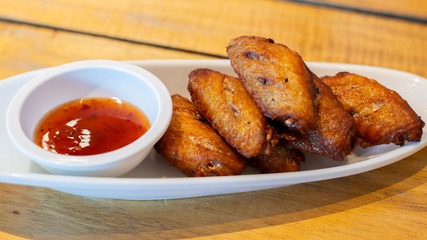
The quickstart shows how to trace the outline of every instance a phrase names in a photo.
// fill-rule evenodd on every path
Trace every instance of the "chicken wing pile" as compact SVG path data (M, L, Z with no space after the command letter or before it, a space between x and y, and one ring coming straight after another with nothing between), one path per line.
M420 141L424 124L422 120L399 94L383 86L376 81L356 74L343 72L330 76L318 77L307 67L300 55L286 46L265 38L253 36L241 36L230 41L227 50L230 62L238 77L231 76L209 69L195 69L189 75L188 90L192 100L176 95L172 95L173 113L170 127L154 147L171 165L178 168L187 176L219 176L241 174L247 165L259 169L263 173L270 173L299 171L301 165L305 160L304 151L325 156L334 160L343 160L356 146L367 147L391 143L402 145L408 141Z

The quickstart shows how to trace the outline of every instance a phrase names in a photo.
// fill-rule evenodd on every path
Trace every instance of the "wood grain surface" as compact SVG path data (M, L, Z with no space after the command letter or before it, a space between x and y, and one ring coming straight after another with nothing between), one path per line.
M378 66L396 69L427 77L427 3L421 0L391 1L386 2L358 0L290 1L255 0L202 1L130 0L117 1L107 0L60 0L26 1L0 0L0 79L29 71L85 59L137 60L142 59L191 59L226 58L225 47L231 38L241 35L257 35L272 38L299 52L306 61L337 62ZM45 188L0 183L0 239L242 239L427 239L427 147L411 156L391 165L353 176L254 192L183 199L143 201L132 201L82 197L68 194ZM0 158L5 157L6 153L0 153Z
M427 21L427 2L420 0L393 0L385 2L383 1L359 0L358 1L352 0L296 0L293 2L297 2L309 4L315 4L318 6L324 6L338 8L343 8L347 9L351 11L356 11L369 14L374 13L385 15L399 16L403 18L407 17L409 18L422 20Z

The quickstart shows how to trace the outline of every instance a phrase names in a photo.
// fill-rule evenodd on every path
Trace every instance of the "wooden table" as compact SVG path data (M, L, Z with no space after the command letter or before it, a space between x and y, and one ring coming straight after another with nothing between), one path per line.
M28 1L0 0L0 80L21 73L77 60L98 58L120 60L153 59L201 59L226 58L225 47L231 38L241 35L255 35L273 38L299 52L306 61L337 62L371 65L401 70L427 77L427 2L422 0L397 0L381 1L359 0L264 1L246 0L211 1L203 0L175 1L125 0L121 1L101 0L60 0ZM418 239L427 238L427 147L413 155L394 164L361 174L335 179L254 192L174 200L133 201L80 197L43 188L0 183L0 239L162 239L185 238L210 239L278 239Z

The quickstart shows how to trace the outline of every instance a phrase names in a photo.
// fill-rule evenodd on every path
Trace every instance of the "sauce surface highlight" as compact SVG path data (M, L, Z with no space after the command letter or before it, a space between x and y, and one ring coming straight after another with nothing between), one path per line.
M108 152L124 146L134 141L144 134L149 129L150 125L149 120L142 111L132 104L122 101L116 98L85 98L68 102L57 107L52 110L45 116L41 120L38 124L35 131L34 138L35 143L44 149L61 154L72 155L91 155Z

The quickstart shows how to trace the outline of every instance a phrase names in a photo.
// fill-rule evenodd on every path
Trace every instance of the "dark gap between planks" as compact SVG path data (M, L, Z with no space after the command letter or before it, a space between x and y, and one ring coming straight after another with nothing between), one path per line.
M159 48L167 50L176 51L192 54L210 57L222 59L227 59L227 56L210 53L181 48L168 46L164 45L147 42L118 37L101 34L89 32L70 29L49 25L18 20L0 17L0 22L5 22L14 24L25 25L35 27L48 29L52 30L84 35L108 39L118 41L141 45L152 47Z
M427 18L424 18L413 16L388 12L375 11L373 10L358 8L350 6L343 5L339 5L328 3L315 1L305 0L279 0L277 1L288 2L313 6L334 9L343 11L354 12L362 14L371 15L387 18L405 21L416 23L425 24L427 24Z

